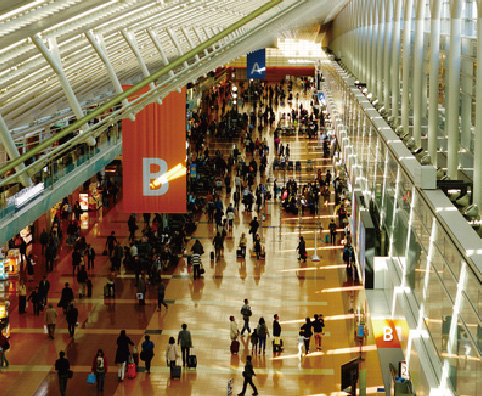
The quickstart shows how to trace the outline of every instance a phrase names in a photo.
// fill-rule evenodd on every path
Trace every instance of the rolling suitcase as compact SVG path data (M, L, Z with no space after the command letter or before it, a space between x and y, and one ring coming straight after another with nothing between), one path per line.
M242 250L236 250L236 258L243 258Z
M301 171L302 169L301 161L296 161L296 169L297 171Z
M330 241L330 235L326 234L328 235L325 235L325 243L329 243Z
M293 170L293 163L292 161L288 161L288 164L287 169L289 170Z
M175 365L171 370L170 374L171 378L171 379L176 380L180 380L181 374L181 366L179 366Z
M212 261L214 261L215 257L215 253L213 252L211 252L210 255Z
M188 368L192 369L196 369L197 365L197 358L195 354L194 353L194 349L191 348L190 354L189 355L187 364Z
M232 341L230 348L232 354L235 354L239 353L240 346L240 342L236 340L234 341Z
M87 297L90 298L92 297L92 283L90 279L87 282Z
M128 365L127 376L130 379L134 379L136 376L136 365L133 363Z
M104 296L105 298L109 298L110 296L110 290L107 284L104 287Z
M281 337L274 337L273 344L273 351L274 353L278 353L282 352L283 347L283 343Z

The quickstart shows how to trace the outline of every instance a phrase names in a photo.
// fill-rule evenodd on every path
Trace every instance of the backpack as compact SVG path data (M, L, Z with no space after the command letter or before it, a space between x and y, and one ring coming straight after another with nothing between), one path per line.
M97 358L96 367L96 371L97 373L101 373L105 372L104 357L102 356L98 356Z

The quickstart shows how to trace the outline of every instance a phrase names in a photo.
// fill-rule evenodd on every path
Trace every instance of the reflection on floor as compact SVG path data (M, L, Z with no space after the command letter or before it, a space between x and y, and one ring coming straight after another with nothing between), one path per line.
M321 223L326 231L334 209L332 202L322 206L318 216L305 213L297 218L281 209L278 197L266 206L268 214L260 229L266 248L266 261L248 257L244 260L235 259L241 233L247 231L247 225L256 213L237 213L233 232L228 234L223 258L215 263L209 259L214 231L204 214L200 219L195 236L202 242L205 252L203 261L206 272L203 280L193 281L183 258L172 273L163 276L168 282L166 298L169 310L156 311L156 291L154 285L149 288L145 307L135 301L134 275L127 273L120 275L116 300L106 301L103 297L103 289L109 269L106 257L101 256L107 236L113 228L124 246L128 241L127 214L122 212L122 201L113 208L90 214L88 230L82 232L97 251L95 269L89 272L94 284L93 297L75 301L79 311L79 325L73 338L68 336L65 316L59 314L55 339L51 341L43 331L43 316L33 316L31 306L27 315L18 315L18 284L10 284L12 347L8 354L10 367L1 370L1 395L60 395L53 365L59 351L64 350L73 367L74 377L68 382L67 395L87 395L96 393L95 386L85 383L97 348L104 349L109 364L104 395L224 395L229 380L233 377L235 394L241 391L244 364L251 349L250 336L241 337L240 355L230 354L229 317L235 315L239 328L243 327L240 312L243 299L248 298L253 311L251 323L264 316L271 332L273 314L279 314L285 351L274 358L269 339L266 354L254 355L255 382L261 395L341 395L341 364L359 356L360 347L354 339L354 317L348 312L356 304L364 304L363 290L347 281L341 254L341 245L333 246L318 242L318 251L321 261L304 263L297 260L296 249L299 235L303 235L307 242L309 256L313 255L315 232ZM147 375L142 368L135 379L117 383L117 369L114 363L117 336L123 328L137 345L147 331L156 345L151 376ZM182 323L186 323L192 334L198 365L196 372L183 370L180 381L170 381L165 359L165 350L169 336L177 336ZM308 180L313 178L320 166L324 172L332 165L330 161L321 157L317 139L309 140L303 136L282 137L283 142L291 144L292 161L311 159L315 165L315 172L297 171L274 171L268 167L269 178L278 178L278 185L289 178ZM311 342L313 352L307 356L298 356L297 336L304 319L317 313L326 315L326 326L321 351L315 352L313 338ZM71 282L77 292L77 283L71 275L71 249L63 245L55 270L49 277L51 285L49 300L57 304L62 286L67 281ZM369 336L361 351L364 358L360 368L367 370L367 394L376 394L377 386L382 386L382 379L374 340ZM211 141L210 148L221 150L226 156L232 144ZM36 267L35 282L29 282L29 289L41 279L43 263L41 258ZM275 155L272 149L269 160L271 164ZM278 114L289 109L278 107ZM300 95L308 105L309 97ZM247 249L253 249L250 237ZM192 244L191 240L187 245L188 253ZM268 138L272 147L272 133Z

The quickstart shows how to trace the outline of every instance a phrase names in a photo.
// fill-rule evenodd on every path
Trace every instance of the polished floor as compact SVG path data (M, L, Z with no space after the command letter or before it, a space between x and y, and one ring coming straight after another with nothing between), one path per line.
M72 339L67 332L65 317L59 312L55 340L50 340L43 332L43 316L34 316L30 307L27 315L18 315L17 284L11 283L6 289L11 301L10 317L12 329L11 349L7 355L11 366L0 370L0 392L1 396L38 395L60 395L53 364L60 350L65 350L75 373L67 387L67 395L96 395L95 386L86 383L94 355L99 347L105 350L109 365L104 395L225 395L228 381L233 378L234 393L241 392L244 363L251 349L249 336L241 337L240 355L230 354L229 315L235 315L239 329L243 326L240 311L243 299L248 298L253 311L251 324L263 315L271 332L273 315L279 313L285 349L281 355L274 357L270 347L265 354L253 357L256 376L254 380L260 395L343 395L340 388L342 364L360 356L360 346L354 339L354 308L365 305L363 291L347 281L341 254L341 245L335 246L317 243L321 262L298 262L296 249L299 235L303 235L307 242L309 256L313 255L315 233L321 223L325 231L333 215L334 203L323 205L319 215L304 214L296 217L287 213L279 206L279 197L268 205L268 215L259 230L266 247L266 260L258 260L249 256L244 260L236 260L236 251L241 233L247 231L247 225L256 213L237 213L233 232L226 237L224 257L217 263L209 261L214 231L205 214L200 218L197 231L193 236L202 242L205 250L203 261L206 272L203 280L193 281L183 258L176 269L162 276L167 281L166 298L169 310L156 311L156 291L153 285L148 291L146 305L141 307L135 300L134 275L122 272L119 276L117 299L104 302L103 289L109 270L107 259L101 256L107 236L113 229L124 246L128 241L127 214L122 212L122 201L112 208L90 214L88 228L82 232L97 251L95 269L89 272L94 284L93 297L74 301L79 310L79 325ZM148 332L156 345L151 376L141 370L135 379L118 383L115 363L116 337L123 328L137 345ZM197 371L182 371L181 381L170 381L165 359L165 349L170 336L176 336L183 322L191 332L198 361ZM269 178L281 181L290 178L305 181L314 177L319 166L325 174L332 162L322 158L318 140L295 136L282 138L282 142L291 144L291 160L314 160L315 172L275 171L268 167ZM298 355L297 335L304 318L318 314L325 314L325 335L322 341L322 350L305 356ZM77 291L71 268L71 250L64 243L49 279L51 284L49 300L57 304L63 284L69 280ZM382 386L382 378L375 344L371 330L362 351L361 369L367 369L367 394L376 394L377 387ZM233 144L211 141L210 148L220 150L227 154ZM41 278L44 265L40 262L36 267L35 282L28 282L30 290ZM273 149L272 135L265 134ZM193 241L189 241L186 248L189 253ZM310 98L301 95L307 106ZM277 114L289 109L278 107ZM251 238L248 238L248 249L252 249ZM271 149L270 164L275 157Z

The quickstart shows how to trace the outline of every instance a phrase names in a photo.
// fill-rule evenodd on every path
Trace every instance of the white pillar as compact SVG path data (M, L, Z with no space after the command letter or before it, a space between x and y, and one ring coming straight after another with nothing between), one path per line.
M395 2L393 13L393 24L392 47L392 110L392 115L394 118L394 126L396 127L400 125L399 117L400 117L400 78L400 24L401 4L402 0L394 0Z
M439 62L440 30L440 16L441 0L430 0L431 16L430 50L429 90L429 102L428 125L428 152L432 159L432 163L436 168L438 165L438 140L438 99Z
M459 120L460 92L460 67L461 45L461 18L462 0L450 0L450 12L451 16L450 27L450 41L448 65L448 84L447 82L448 91L446 105L446 118L448 134L448 176L452 179L456 179L458 174L457 167L458 169L459 133L460 135Z
M17 159L20 155L18 150L13 140L9 129L4 120L2 116L0 116L0 140L4 147L6 152L11 160ZM26 173L24 173L19 175L19 179L22 185L26 187L32 184L31 180ZM24 163L23 163L15 167L16 172L20 173L25 167Z
M482 98L482 67L477 67L476 94L476 124L474 140L474 162L473 185L474 189L473 202L478 205L479 209L482 209L482 99L480 102L477 98ZM477 24L477 65L482 65L482 0L477 0L477 11L478 15Z
M393 0L386 0L385 11L385 21L384 54L384 70L383 93L383 101L385 109L388 112L390 108L390 59L392 54L391 50L392 36L393 26L392 28L393 12Z
M376 83L377 79L377 42L378 32L377 9L377 4L376 0L372 0L372 29L371 42L372 46L371 53L372 58L371 61L371 88L370 90L373 96L376 97L376 91L377 87Z
M461 95L461 115L460 119L461 125L460 124L461 130L460 143L462 147L469 151L472 137L472 95L474 90L473 83L473 64L472 60L461 59L461 92L465 93ZM471 53L472 47L473 45L471 41L464 40L462 43L463 48L462 53Z
M404 0L404 34L403 57L403 76L402 105L401 112L402 116L401 123L405 133L409 133L409 124L410 102L409 98L410 90L410 81L409 77L410 63L411 56L410 55L411 29L412 4L412 0Z
M360 5L361 24L360 47L360 82L366 83L367 79L366 66L366 54L367 56L366 47L366 43L368 39L367 33L368 29L366 16L367 8L367 0L361 0Z
M371 46L373 31L372 26L371 9L373 0L366 0L366 21L367 27L366 44L365 42L366 48L365 63L366 67L365 82L369 91L371 91L372 86L371 85L371 77L372 73L371 62L371 50L372 46Z
M421 128L423 88L423 43L424 19L426 0L415 0L415 29L414 52L414 83L412 92L414 107L414 137L417 148L421 147Z
M378 5L378 26L377 49L377 73L376 84L377 88L376 95L380 103L383 99L383 71L384 73L383 64L384 56L383 51L384 37L385 29L384 6L385 0L379 0Z

